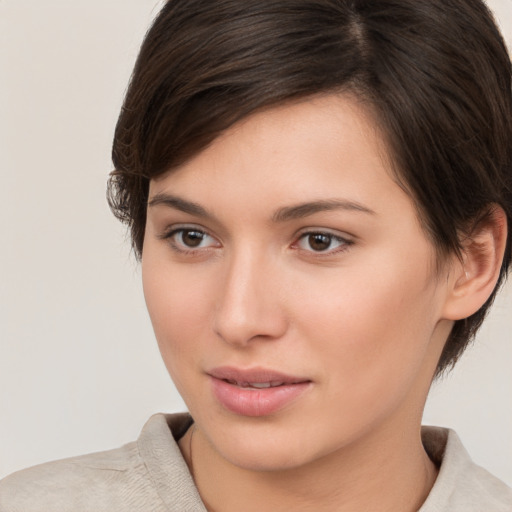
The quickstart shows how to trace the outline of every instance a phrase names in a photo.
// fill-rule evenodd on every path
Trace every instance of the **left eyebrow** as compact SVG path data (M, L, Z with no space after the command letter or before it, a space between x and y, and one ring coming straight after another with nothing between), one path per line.
M272 217L272 222L283 222L303 218L319 212L337 210L341 210L359 212L372 215L377 215L374 211L367 207L359 203L341 199L329 199L323 200L302 203L300 204L284 207L276 211Z

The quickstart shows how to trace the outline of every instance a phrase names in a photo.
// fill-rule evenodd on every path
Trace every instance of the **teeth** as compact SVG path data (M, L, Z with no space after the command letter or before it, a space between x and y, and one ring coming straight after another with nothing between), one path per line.
M248 386L255 388L261 389L265 388L269 388L271 387L271 383L269 382L267 383L249 383Z
M242 387L251 387L259 389L263 389L267 388L280 386L284 383L280 381L271 381L273 382L268 382L250 383L246 383L242 384Z
M258 382L238 382L230 379L226 379L226 382L239 387L246 388L267 389L265 388L277 387L282 385L285 383L282 381Z

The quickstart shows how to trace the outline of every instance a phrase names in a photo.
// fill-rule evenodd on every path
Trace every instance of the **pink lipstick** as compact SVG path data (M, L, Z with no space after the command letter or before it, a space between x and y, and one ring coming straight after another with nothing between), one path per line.
M213 394L226 409L236 414L253 417L266 416L276 412L292 402L310 388L311 380L301 377L292 376L271 370L260 368L244 370L231 367L219 367L208 372L211 379Z

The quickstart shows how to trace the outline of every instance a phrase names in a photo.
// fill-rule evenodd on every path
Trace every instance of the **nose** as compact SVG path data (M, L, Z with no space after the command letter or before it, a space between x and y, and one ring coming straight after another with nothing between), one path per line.
M286 332L288 324L287 316L282 303L282 283L278 275L279 273L270 259L264 255L259 255L248 249L241 254L234 255L226 264L221 280L215 313L214 328L217 335L225 342L238 347L242 347L257 340L274 340L280 338Z

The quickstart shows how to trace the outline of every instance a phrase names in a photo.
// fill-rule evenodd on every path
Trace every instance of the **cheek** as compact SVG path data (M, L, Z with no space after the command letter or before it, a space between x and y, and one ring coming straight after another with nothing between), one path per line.
M310 321L312 327L320 334L332 330L331 335L337 333L344 344L362 346L380 340L379 345L394 331L400 332L402 338L417 332L418 319L421 325L429 316L430 304L434 299L433 287L425 272L421 275L400 270L383 272L373 271L364 268L360 271L351 268L320 277L316 276L299 288L295 288L296 308L302 309L301 317Z
M382 273L365 271L360 273L352 272L326 283L321 293L311 293L302 295L299 301L302 305L303 317L310 320L301 324L305 337L315 341L317 351L328 369L326 375L341 395L354 397L356 402L364 403L363 394L369 400L384 394L400 392L398 388L405 388L415 376L423 362L436 323L432 305L434 291L426 276L402 271Z
M199 341L203 337L201 333L210 325L210 315L211 307L209 299L204 287L200 285L203 281L198 273L191 273L184 271L177 266L169 265L165 258L156 259L148 251L147 256L143 257L142 268L143 287L146 303L160 351L167 369L179 388L179 369L186 367L188 363L194 360Z

